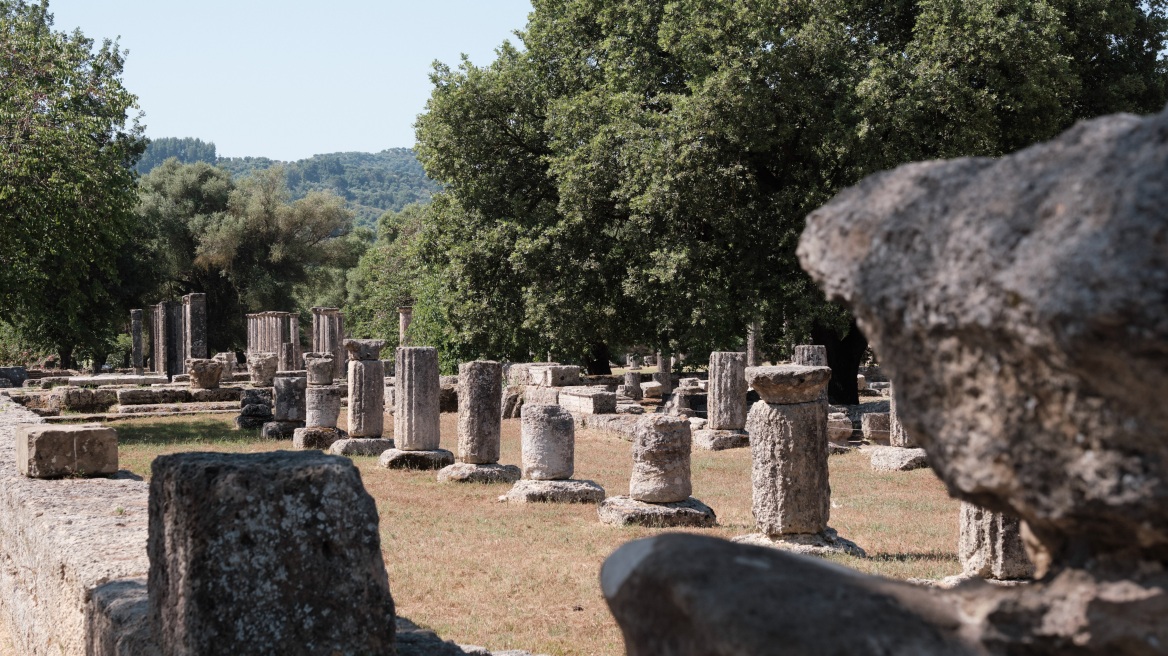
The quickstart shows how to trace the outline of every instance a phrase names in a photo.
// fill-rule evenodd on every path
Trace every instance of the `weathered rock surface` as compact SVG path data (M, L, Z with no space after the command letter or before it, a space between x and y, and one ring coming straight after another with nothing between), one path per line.
M513 483L519 480L522 474L521 470L514 465L455 463L445 467L438 472L437 478L438 482L461 482L486 484L499 483Z
M430 347L399 347L396 351L396 370L394 432L397 448L403 450L435 450L440 446L440 412L439 399L440 385L437 349Z
M862 435L865 440L874 444L888 445L890 441L890 417L889 413L864 413L861 418Z
M896 447L915 448L920 446L916 440L904 430L903 424L899 420L897 410L895 394L891 394L890 399L889 426L889 435L890 445Z
M715 526L717 522L715 512L702 502L692 497L676 502L660 503L647 503L625 495L605 498L598 506L598 515L601 522L608 525L629 526L633 525L659 528L682 527L704 528Z
M751 437L753 497L752 507L758 529L768 535L794 533L817 534L827 527L830 510L830 489L828 474L825 403L819 402L788 404L775 404L759 401L753 405L748 416L747 429Z
M161 456L152 465L148 551L151 563L148 580L151 621L158 630L163 653L254 653L258 650L268 653L394 653L394 608L380 546L377 509L371 496L365 491L357 468L347 459L307 451L252 454L189 453Z
M723 430L701 429L693 432L693 446L705 450L721 450L750 447L750 436L745 430Z
M960 513L960 525L958 555L962 562L964 575L1001 580L1029 578L1034 575L1034 566L1026 553L1019 520L969 503L962 503Z
M853 425L847 414L843 413L831 413L828 417L828 437L829 441L837 443L845 443L851 440L854 430Z
M560 389L558 404L570 412L585 414L611 414L616 412L616 394L599 388L589 387L565 387Z
M796 365L822 367L828 366L826 346L820 345L796 345L793 352L792 363Z
M351 437L370 438L380 438L384 431L384 364L379 360L350 360L348 368L348 392L347 425Z
M443 449L421 450L403 450L396 448L391 448L381 453L379 460L379 466L390 469L426 470L438 470L455 463L454 453Z
M20 427L16 435L16 465L20 473L31 478L59 478L69 476L90 477L111 475L118 471L117 433L115 429L93 424L65 425L28 424Z
M623 386L625 387L630 398L635 401L640 401L643 397L643 392L641 388L641 375L639 371L629 371L624 373L623 378Z
M855 543L839 536L835 530L829 527L820 532L808 534L804 533L769 535L758 533L734 537L732 542L777 549L805 555L823 556L840 555L849 555L860 558L866 557L866 552Z
M513 386L509 385L503 390L501 404L501 419L512 419L519 418L524 399L525 388L521 386Z
M219 387L224 366L220 360L192 358L186 360L186 364L190 387L194 389L215 389Z
M267 421L262 424L261 429L261 437L265 439L276 440L285 440L292 439L295 430L304 427L304 422L294 421Z
M864 448L870 457L872 469L878 471L908 471L928 467L928 458L924 449L918 448L908 448L888 446L875 446Z
M461 364L459 368L459 395L460 400L458 424L458 460L463 463L478 464L489 464L498 462L501 442L501 415L502 371L499 363L491 361L475 361Z
M547 480L570 479L574 471L575 426L571 413L561 407L553 405L525 405L522 410L521 429L521 462L524 479Z
M599 503L605 499L605 491L601 486L591 480L539 480L523 479L516 482L512 489L500 499L510 502L525 503Z
M762 401L779 404L793 404L817 401L831 377L831 370L827 367L807 367L796 365L779 365L775 366L752 367L746 369L746 381L759 394Z
M379 456L384 452L394 447L394 440L381 438L350 438L337 440L329 448L329 453L334 455L351 456Z
M742 430L745 426L747 411L747 385L745 376L746 354L735 352L715 352L710 355L707 410L707 428L715 430Z
M691 434L688 421L681 418L662 415L647 415L638 421L632 450L633 468L630 483L630 497L637 501L652 503L671 503L682 502L689 498L692 491L690 466Z
M849 303L894 385L903 428L929 452L931 463L954 495L978 505L1021 517L1057 562L1084 563L1093 555L1124 552L1168 563L1168 439L1168 416L1160 399L1168 384L1168 220L1168 164L1164 158L1168 112L1144 119L1121 114L1080 123L1056 139L999 159L962 159L911 164L867 178L811 215L799 247L800 261L831 298Z
M306 418L306 377L278 374L274 379L274 407L273 416L276 421L295 422L304 422Z
M385 340L359 339L345 339L342 344L347 353L347 356L350 361L374 361L379 360L381 350L385 344Z
M293 431L293 448L298 450L309 449L327 450L338 440L345 439L347 433L335 427L310 426L303 428L298 428Z
M307 427L336 428L341 406L342 392L340 386L328 385L310 386L305 390L306 417L305 422ZM328 370L331 376L332 367L330 359Z
M247 360L247 366L251 384L257 387L271 387L278 367L278 359L275 353L255 352L249 354Z
M305 366L309 385L316 386L325 386L332 385L336 368L333 353L319 353L311 352L304 354Z

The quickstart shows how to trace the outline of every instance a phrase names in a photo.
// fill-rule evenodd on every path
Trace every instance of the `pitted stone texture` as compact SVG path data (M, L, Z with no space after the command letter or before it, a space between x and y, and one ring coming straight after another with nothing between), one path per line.
M335 366L334 355L331 353L310 353L304 353L305 367L307 373L308 383L311 386L323 386L332 385L334 378Z
M118 471L117 433L115 429L95 424L65 425L32 424L21 426L16 432L16 462L19 473L31 478L59 478L69 476L91 477L112 475Z
M343 346L347 352L347 356L350 361L374 361L379 360L381 350L384 346L386 342L383 340L361 339L344 339Z
M811 534L787 534L770 536L760 533L746 535L733 538L734 543L773 548L800 554L817 556L848 555L864 559L867 555L863 549L853 542L839 536L833 528L826 528L823 532Z
M347 433L335 427L308 426L308 427L295 429L293 433L293 448L299 450L310 449L327 450L338 440L345 439Z
M489 484L498 483L513 483L519 480L522 474L520 468L514 465L483 464L456 463L445 467L438 472L437 478L438 482L459 482Z
M396 366L397 372L395 388L396 407L394 417L395 441L399 450L437 450L440 443L440 407L439 403L440 383L437 349L430 347L398 347L396 351Z
M779 404L794 404L817 401L821 396L831 378L831 370L827 367L808 367L796 365L779 365L747 368L745 373L747 382L759 395L762 401Z
M651 375L651 381L650 385L655 384L655 387L642 387L646 396L653 398L664 398L671 394L673 389L672 374L668 372L656 372Z
M277 360L278 371L293 371L299 369L299 364L296 360L296 347L290 342L280 343Z
M616 412L616 394L599 388L585 387L568 387L561 389L559 396L559 405L569 411L584 414L612 414Z
M307 451L254 454L188 453L158 457L153 463L150 486L149 575L150 617L159 634L163 654L246 653L393 653L394 609L381 550L376 505L363 486L358 469L347 459Z
M647 415L638 420L633 446L633 467L630 483L630 497L637 501L652 503L673 503L685 501L692 493L690 460L691 436L689 422L682 418L663 415Z
M826 347L822 345L796 345L794 349L792 364L803 366L822 367L828 366Z
M678 502L658 503L650 503L639 501L628 496L607 497L598 507L598 515L601 523L619 526L642 526L658 528L686 527L705 528L716 526L717 522L715 512L702 502L691 497Z
M297 422L304 422L306 418L306 378L298 376L291 376L277 375L273 380L274 394L274 409L273 416L276 421Z
M294 421L276 421L263 422L261 429L261 437L265 439L276 440L284 440L293 439L295 429L304 428L304 422Z
M861 418L862 435L864 439L874 444L889 445L889 423L890 425L889 413L864 413Z
M641 387L641 375L639 371L627 371L623 377L623 386L625 387L630 398L636 401L642 400L643 394Z
M958 554L962 562L964 575L999 580L1030 578L1034 573L1034 567L1027 555L1022 538L1019 520L963 501L960 511L960 528Z
M438 470L454 463L454 453L444 449L422 450L401 450L394 447L381 453L379 460L379 465L384 468L395 469L420 470Z
M916 440L909 435L900 421L897 411L895 392L890 395L889 432L890 445L896 447L914 448L919 446Z
M349 434L355 438L380 438L384 431L384 373L383 363L379 360L351 360L348 366L348 396L347 423Z
M477 464L489 464L498 462L500 452L501 426L502 371L499 362L487 361L476 361L460 364L459 371L458 461L462 463Z
M336 440L329 448L329 453L344 456L379 456L387 450L394 448L394 440L381 438L348 438Z
M524 394L525 388L518 386L507 386L503 391L501 402L501 419L512 419L519 418L522 406L524 403Z
M745 430L716 430L705 428L693 431L693 443L696 448L714 451L750 447L750 436Z
M1021 518L1058 561L1084 560L1094 554L1136 551L1162 563L1168 559L1168 439L1168 420L1161 397L1168 386L1168 249L1168 220L1168 166L1164 157L1168 111L1146 118L1118 114L1080 123L1054 140L999 159L972 158L911 164L867 178L810 215L798 251L801 262L831 298L849 303L894 385L901 423L930 454L930 462L955 497Z
M99 412L104 412L117 403L118 396L115 390L107 389L93 389L70 386L61 386L53 389L49 406L56 405L62 410L84 413ZM185 400L189 400L189 390L181 390Z
M310 386L305 390L306 408L306 418L305 423L307 427L336 428L341 405L342 393L340 386L327 385L329 386ZM331 361L329 365L331 373Z
M643 398L663 398L665 387L655 379L654 380L640 384L643 394Z
M540 378L535 384L550 387L558 387L575 386L580 385L580 367L571 365L555 365L543 367L538 369Z
M746 362L746 354L735 352L714 352L710 354L707 411L707 429L741 431L745 426L747 411L747 385L745 376Z
M928 458L924 449L887 446L877 446L864 449L870 457L872 469L878 471L908 471L928 467Z
M224 363L218 360L210 359L196 359L192 358L185 361L191 389L218 389L224 369Z
M563 389L552 387L529 386L525 388L523 405L558 405L560 395Z
M272 403L273 389L269 388L255 388L251 389L241 390L240 401L241 408L253 405L261 405L270 407ZM152 403L157 401L147 400L142 400L143 403ZM123 390L126 392L133 392L138 390ZM121 391L119 391L119 399L122 399ZM163 402L176 402L170 400L160 401ZM125 400L121 404L126 405Z
M508 493L502 496L501 500L519 503L587 503L596 504L605 500L605 491L601 486L591 480L538 480L524 479L518 481Z
M817 402L783 405L759 401L753 405L748 416L747 429L750 434L752 456L753 512L759 531L772 536L792 533L815 534L826 530L830 512L830 487L828 479L828 455L826 433L826 403Z
M559 406L551 405L525 405L522 410L521 429L521 462L524 478L536 480L559 480L571 478L574 471L574 421L571 413Z
M854 430L853 424L846 413L830 413L828 417L828 438L830 442L837 443L845 443L851 440Z
M249 353L247 360L247 364L250 382L253 386L260 387L271 387L273 384L273 380L277 371L278 361L276 354L259 352Z

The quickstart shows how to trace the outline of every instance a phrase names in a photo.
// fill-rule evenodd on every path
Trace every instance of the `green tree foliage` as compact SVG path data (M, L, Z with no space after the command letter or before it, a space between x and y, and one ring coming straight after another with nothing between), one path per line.
M338 195L317 191L290 202L283 171L279 166L254 173L236 183L228 172L205 163L183 164L172 158L141 179L138 211L142 224L150 227L148 253L160 275L156 298L172 298L194 291L208 294L208 336L213 350L243 347L246 339L245 314L264 310L307 311L304 300L312 301L339 286L334 279L343 278L343 271L354 266L366 246L362 239L352 237L352 216ZM342 292L332 290L333 298L338 302Z
M376 153L349 152L320 155L290 163L282 163L264 157L220 158L218 164L238 177L277 166L283 166L291 198L299 199L314 191L331 191L345 199L356 216L358 225L374 229L378 218L387 211L399 211L408 204L426 201L439 186L427 178L412 149L394 148Z
M205 162L214 165L218 160L215 143L208 143L196 138L168 138L151 139L144 153L138 162L136 168L139 173L147 174L167 160L172 158L176 159L181 163Z
M135 192L133 166L145 146L137 118L129 115L137 99L121 85L125 53L109 39L97 46L80 32L66 33L53 30L53 20L46 3L0 0L0 235L0 318L18 329L21 334L58 351L63 367L72 365L75 348L101 363L124 310L119 255L133 238Z
M762 319L770 342L803 341L814 327L848 331L849 317L826 303L799 267L793 252L807 213L868 173L918 158L1003 154L1058 133L1075 120L1110 111L1157 111L1166 100L1164 1L1042 0L799 1L763 0L729 3L712 0L536 0L519 50L505 43L490 66L435 66L432 97L417 124L418 152L428 174L446 188L435 197L419 251L437 283L437 298L460 356L520 357L545 350L597 364L608 346L642 345L691 351L739 347L749 321Z

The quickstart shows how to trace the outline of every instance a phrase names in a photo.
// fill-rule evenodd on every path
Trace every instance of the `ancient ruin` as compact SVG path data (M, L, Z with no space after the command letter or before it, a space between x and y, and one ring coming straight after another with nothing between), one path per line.
M504 497L506 501L525 503L534 502L577 503L598 503L606 497L603 488L594 482L586 480L573 480L575 445L575 423L570 412L557 405L525 405L522 410L521 438L522 442L522 477Z
M440 448L440 382L437 350L432 347L398 347L396 351L396 370L394 428L395 447L382 453L379 462L383 467L398 469L440 469L454 463L454 453Z
M491 361L475 361L461 364L459 368L459 409L457 462L445 467L438 472L438 480L443 482L512 483L520 479L521 471L516 465L499 465L501 434L502 367L499 363Z
M694 444L700 448L712 450L749 447L749 436L745 430L747 415L746 353L733 352L715 352L710 354L707 411L707 421L704 428L695 432L693 436Z
M335 379L344 378L346 373L346 362L345 349L343 343L345 339L344 317L339 308L323 307L312 307L312 326L311 351L318 354L332 354L334 368L330 378Z

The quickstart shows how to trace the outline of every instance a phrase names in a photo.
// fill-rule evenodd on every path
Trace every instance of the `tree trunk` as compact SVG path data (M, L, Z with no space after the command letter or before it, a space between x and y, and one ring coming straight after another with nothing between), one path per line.
M811 344L825 345L826 349L828 364L832 370L832 377L828 387L829 401L834 404L854 405L859 403L857 380L858 370L868 345L866 338L860 330L854 318L846 336L841 339L835 330L816 323L811 327Z
M606 343L602 342L592 344L590 353L586 359L586 369L588 375L611 375L611 353Z
M58 348L59 367L63 370L67 370L72 368L73 345L63 345Z
M94 354L92 369L94 374L101 374L103 365L106 363L109 353L99 353Z

